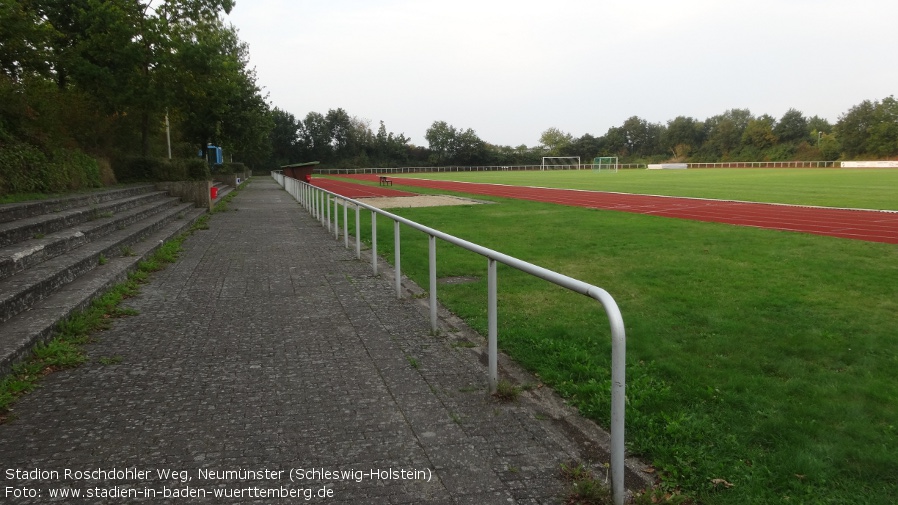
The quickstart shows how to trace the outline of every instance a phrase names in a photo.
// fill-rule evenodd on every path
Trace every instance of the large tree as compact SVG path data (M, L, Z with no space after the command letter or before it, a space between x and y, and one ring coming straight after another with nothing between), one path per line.
M457 129L444 121L435 121L425 133L425 137L429 143L431 155L431 162L438 165L453 164L476 164L485 162L490 156L485 142L481 140L474 130L469 128L465 130Z
M554 127L550 127L541 134L540 139L540 144L547 150L546 155L549 156L560 156L564 155L565 151L572 143L574 139L571 134Z
M791 107L776 124L773 132L780 142L797 144L801 142L806 142L809 138L810 132L808 128L808 121L801 112Z
M684 159L695 150L701 146L704 138L703 123L691 117L679 116L667 122L667 127L662 138L662 146L677 159Z
M867 99L859 104L854 106L839 118L835 126L834 130L846 157L850 159L866 152L871 129L876 122L876 104Z

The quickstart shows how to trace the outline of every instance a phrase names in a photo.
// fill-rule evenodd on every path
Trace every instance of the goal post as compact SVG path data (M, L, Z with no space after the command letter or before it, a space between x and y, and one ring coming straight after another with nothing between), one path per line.
M601 172L602 171L609 171L617 174L618 168L618 157L595 157L593 165L593 170Z
M543 157L542 160L541 170L577 170L581 169L580 156L568 156L566 157Z

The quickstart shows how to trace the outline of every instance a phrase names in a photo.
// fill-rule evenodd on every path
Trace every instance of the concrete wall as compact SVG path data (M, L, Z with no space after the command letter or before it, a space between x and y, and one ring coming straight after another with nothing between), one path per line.
M212 211L212 204L210 188L212 187L212 181L181 181L177 182L162 182L156 183L156 189L162 191L167 191L170 195L179 197L184 202L192 202L197 207Z
M217 174L212 177L214 181L223 183L231 186L235 188L238 186L237 179L239 178L241 183L247 179L250 174L248 173L238 173L234 174Z

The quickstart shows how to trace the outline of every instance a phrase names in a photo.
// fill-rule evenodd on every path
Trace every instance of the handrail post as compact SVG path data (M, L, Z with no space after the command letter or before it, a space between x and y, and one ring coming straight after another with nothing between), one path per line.
M331 230L331 208L330 204L331 200L331 195L328 193L325 194L326 198L326 224L328 232L332 231Z
M358 260L361 260L361 234L360 219L361 209L357 204L355 207L355 224L356 254Z
M402 298L401 275L401 266L400 243L400 225L399 221L394 221L394 242L395 284L397 300Z
M344 213L343 211L344 234L344 245L345 249L349 249L348 226L348 201L344 199L343 203L343 207Z
M431 330L435 333L438 327L437 322L437 278L436 274L437 270L436 265L436 237L433 235L429 235L429 268L430 308Z
M371 245L372 251L372 265L373 275L376 276L377 274L377 231L376 220L377 212L371 212L372 241Z
M339 240L339 227L338 218L339 214L338 210L339 200L337 196L334 197L334 210L333 208L334 216L333 224L335 240Z
M488 258L488 375L489 391L491 395L497 392L498 379L497 352L497 262L492 258Z

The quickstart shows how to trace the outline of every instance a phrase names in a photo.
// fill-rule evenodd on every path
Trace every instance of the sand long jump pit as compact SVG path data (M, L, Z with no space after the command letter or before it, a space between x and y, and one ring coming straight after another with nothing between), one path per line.
M415 196L385 197L375 197L357 198L357 200L364 203L380 209L447 206L477 205L481 204L494 203L485 201L445 195L417 195Z

